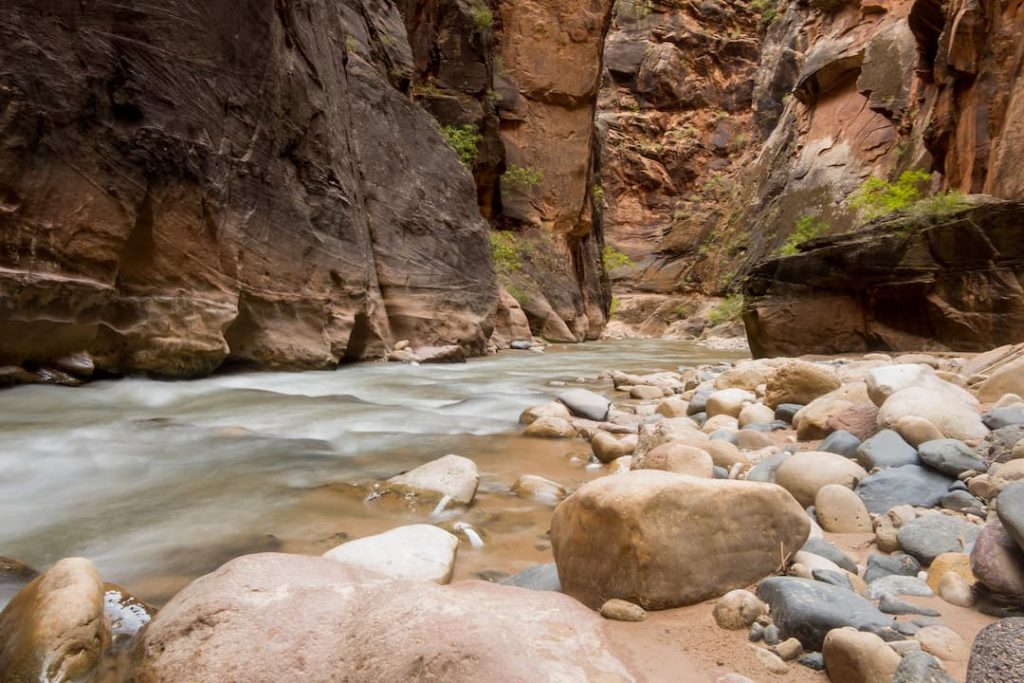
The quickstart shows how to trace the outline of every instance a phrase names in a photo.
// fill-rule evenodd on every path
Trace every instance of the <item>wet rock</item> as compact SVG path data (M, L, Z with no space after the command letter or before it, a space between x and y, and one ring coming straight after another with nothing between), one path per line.
M568 409L562 403L556 402L551 402L527 408L520 416L519 423L528 425L542 417L554 417L566 420L571 419L571 414Z
M705 450L692 446L670 442L659 446L648 452L638 463L634 461L634 469L641 469L660 470L680 474L706 478L712 476L713 462L711 455Z
M552 417L541 417L536 420L527 426L524 434L531 437L553 439L566 439L576 437L576 430L570 422L560 418Z
M0 556L0 606L5 606L14 595L39 574L36 570L14 559Z
M588 390L580 388L574 388L561 393L556 399L566 406L573 415L600 422L606 420L611 403L607 398Z
M915 577L921 570L921 566L917 559L909 555L900 553L891 555L883 555L873 554L868 557L863 579L870 584L884 577L894 575Z
M239 557L180 591L157 615L142 636L136 679L142 683L185 683L220 680L291 681L299 670L307 683L343 680L374 680L443 679L454 683L487 680L551 680L571 666L582 679L629 679L628 670L608 651L609 641L603 620L571 599L555 592L531 591L479 581L467 581L444 586L418 581L395 581L322 558L277 554L262 554ZM538 629L528 615L546 614L546 628Z
M949 676L935 657L923 651L909 652L903 657L892 678L891 683L955 683L955 679Z
M597 430L594 434L591 440L591 446L595 456L601 462L606 464L626 455L627 448L621 441L603 430Z
M43 681L77 681L91 678L111 639L110 627L104 611L104 587L95 567L87 560L80 558L68 558L60 561L22 589L0 613L0 667L4 680L16 683Z
M750 627L766 610L766 605L748 590L738 589L727 593L716 601L713 611L714 618L719 627L728 630L737 630Z
M918 450L921 460L930 467L951 477L957 477L964 472L971 470L982 472L987 470L987 464L978 458L972 449L961 441L954 439L942 439L925 442Z
M971 569L978 581L994 592L1006 595L1024 597L1024 552L1013 540L998 519L993 519L982 529L971 552Z
M143 602L128 592L119 585L106 583L104 587L104 610L110 625L113 650L127 650L132 646L137 635L151 620L157 611L154 607Z
M997 499L997 512L1000 520L1006 532L1016 543L1020 549L1024 552L1024 482L1017 482L1004 486Z
M548 563L528 568L498 581L502 585L524 588L530 590L562 592L555 563Z
M872 523L867 511L859 497L850 489L844 486L836 484L830 484L819 489L815 497L815 515L818 522L825 531L837 533L870 533L872 529Z
M841 551L828 541L822 538L810 538L801 549L801 551L818 555L831 561L843 569L854 574L858 573L857 565L851 558Z
M939 625L931 625L923 628L913 637L921 643L922 650L944 661L963 661L967 659L969 652L968 645L961 636L947 626Z
M603 604L599 610L600 614L607 619L619 621L634 622L643 621L647 616L647 612L641 607L631 602L619 599L610 599Z
M400 527L378 534L346 542L324 553L323 557L350 566L374 572L391 578L430 581L443 585L450 581L459 544L458 538L445 530L425 523Z
M942 553L955 552L962 552L973 544L979 533L979 527L960 518L943 514L931 514L919 517L903 525L898 531L898 538L901 548L907 553L915 557L924 564L929 564Z
M621 476L600 478L583 486L556 508L551 527L552 545L564 592L593 607L612 597L634 599L646 609L659 609L695 603L746 585L772 572L779 565L780 547L783 556L796 550L805 542L810 524L802 509L780 487L746 482L692 478L660 471L638 470ZM609 557L620 558L615 562L608 562Z
M829 632L824 640L822 651L826 671L832 683L889 683L900 662L900 657L878 635L845 628L838 628Z
M766 384L765 402L774 409L784 403L806 404L840 387L841 383L836 371L826 366L797 360L789 360L778 366Z
M1016 617L1001 620L982 629L978 634L973 643L967 668L966 683L1006 683L1007 681L1024 680L1024 649L1020 645L1024 638L1024 617Z
M849 458L855 458L858 449L861 445L862 441L849 432L842 430L838 430L828 435L819 445L817 451L833 453Z
M914 447L909 445L897 432L887 429L879 432L861 444L857 451L856 459L859 464L867 470L878 468L898 467L906 465L917 465L921 464L917 451Z
M830 453L812 452L801 452L795 454L780 465L776 473L776 482L792 494L800 504L806 507L812 505L819 489L830 484L838 484L852 488L867 477L867 472L857 464L842 456Z
M859 629L885 629L893 621L865 599L853 592L811 580L789 577L771 577L761 581L757 588L757 595L768 604L774 623L780 630L783 637L797 637L806 649L820 651L827 633L833 629L849 626Z
M873 514L883 514L894 506L905 504L928 508L936 506L947 493L952 479L927 468L915 465L906 465L901 467L886 469L870 475L863 480L855 490L864 502L869 512Z
M441 458L427 463L404 474L393 477L386 482L388 485L407 488L417 492L423 492L438 497L449 496L453 501L468 506L475 496L479 481L479 475L475 463L469 459L452 453Z
M566 488L557 482L535 475L522 475L513 486L512 490L518 497L535 500L550 504L555 504L567 495Z

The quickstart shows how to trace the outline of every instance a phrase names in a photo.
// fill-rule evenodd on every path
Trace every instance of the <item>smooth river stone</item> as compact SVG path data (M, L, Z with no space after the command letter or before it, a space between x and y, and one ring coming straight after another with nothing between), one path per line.
M893 507L905 504L928 508L937 506L946 494L953 480L928 468L915 465L907 465L900 467L886 469L870 475L862 481L856 490L871 514L883 514Z
M954 439L940 439L923 443L918 450L921 459L930 467L951 477L957 477L962 473L969 470L983 472L987 470L987 464L977 456L973 450L961 441Z
M573 415L600 422L606 421L611 403L607 398L594 392L580 388L573 388L558 394L557 400L566 406Z
M1024 482L1017 482L1008 485L1002 490L997 499L997 510L999 518L1008 534L1024 552Z
M459 544L458 538L445 530L425 523L400 527L378 534L346 542L324 553L323 557L355 567L373 571L397 579L410 579L432 581L443 585L450 581Z
M881 468L898 467L906 465L917 465L921 463L916 449L905 441L896 431L886 429L881 431L862 443L857 450L856 459L859 464L869 471L874 468Z

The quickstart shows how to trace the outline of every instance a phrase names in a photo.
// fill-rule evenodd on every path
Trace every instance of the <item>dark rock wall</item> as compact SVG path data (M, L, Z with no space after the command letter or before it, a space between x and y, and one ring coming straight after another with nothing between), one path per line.
M389 1L345 0L109 3L17 0L0 21L0 93L0 364L37 364L83 348L93 354L101 370L179 376L203 375L227 361L286 368L330 366L342 360L380 356L394 339L410 338L417 344L455 343L482 352L498 297L485 224L477 210L470 176L442 139L433 120L404 94L415 68L401 15Z

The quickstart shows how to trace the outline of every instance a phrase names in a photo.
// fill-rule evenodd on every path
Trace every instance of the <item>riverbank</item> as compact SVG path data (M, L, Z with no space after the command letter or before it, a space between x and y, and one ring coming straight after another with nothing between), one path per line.
M281 476L306 480L289 504L290 513L278 517L271 507L262 506L265 519L291 519L291 533L261 540L269 547L219 546L220 557L204 558L210 565L256 549L283 552L306 571L333 585L339 578L326 580L313 557L326 551L336 554L354 539L366 539L389 529L425 521L454 535L458 550L452 549L441 582L456 581L451 591L435 595L458 613L459 591L475 592L463 580L511 581L527 585L550 580L554 568L546 564L556 559L563 590L593 607L601 606L588 596L594 585L602 599L621 596L648 607L646 620L636 623L603 620L594 613L569 608L571 601L558 608L574 613L570 628L589 632L569 645L556 629L527 647L522 655L528 659L536 655L529 647L545 647L562 666L584 657L612 680L662 680L684 669L692 680L715 680L731 672L756 680L825 680L812 666L829 665L828 645L824 661L805 656L807 667L798 663L788 637L799 636L802 650L821 649L819 636L786 632L784 599L757 588L759 604L768 603L782 637L779 646L745 645L757 629L722 630L713 614L717 596L735 588L753 588L760 578L779 571L798 577L804 576L863 601L876 613L884 601L886 626L877 636L896 642L883 651L893 655L876 653L870 658L899 665L899 654L920 650L934 654L955 680L964 680L969 647L980 629L995 619L982 611L1012 610L1013 586L999 580L1013 577L1015 559L998 565L982 557L978 576L958 570L975 559L974 537L984 538L997 518L995 501L1016 471L1014 463L1008 467L999 459L1012 459L1015 444L1000 445L1012 437L1005 429L1024 429L1024 405L1011 395L1019 374L1013 366L1015 355L972 358L915 355L896 359L878 355L856 359L829 359L814 363L794 363L782 360L734 363L739 358L709 358L691 346L678 346L673 363L642 356L637 349L657 350L659 344L637 347L637 343L594 345L581 356L574 353L527 354L457 367L409 368L401 375L389 370L365 371L365 383L347 382L353 393L344 398L336 392L335 377L321 377L323 385L306 376L300 385L292 385L288 376L259 376L260 389L251 386L254 379L223 378L215 383L217 393L195 392L175 393L183 387L172 384L174 397L155 400L153 386L146 384L135 409L142 413L175 405L177 430L186 422L250 455L239 456L238 463L250 466L254 441L246 420L261 420L261 438L267 439L290 420L302 421L311 436L318 437L320 452L305 442L307 463L295 472L302 459L278 463ZM188 638L167 630L176 617L182 626L201 615L205 601L229 599L243 621L250 608L232 598L232 575L247 576L254 568L233 562L219 572L218 589L211 595L209 579L199 597L196 586L177 592L189 579L187 571L132 583L128 587L160 602L177 593L167 607L175 617L160 617L144 637L149 647L158 642L189 651ZM681 526L663 526L651 536L644 536L644 520L671 519L672 511L657 504L637 520L640 531L620 539L613 524L603 523L583 533L566 524L580 505L610 506L611 519L630 520L629 500L678 481L694 490L684 496L689 521ZM668 594L656 593L663 580L653 576L634 586L635 576L616 574L624 560L608 561L614 557L628 557L642 544L665 533L684 534L669 545L685 542L694 551L679 557L669 554L658 570L674 577ZM473 480L468 506L460 505L456 489L421 487L429 478L411 474L412 479L393 479L394 473L433 461L429 453L457 452L466 457L471 476L460 465L446 481ZM935 543L957 546L942 549L954 556L942 560L955 570L950 579L936 575L924 583L911 573L876 588L881 560L872 557L903 549L916 558L920 572L935 564ZM963 470L959 477L937 468L921 434L931 434L930 428L957 440L974 454L973 470ZM481 617L492 621L491 628L512 627L506 622L514 614L509 599L537 609L554 599L518 592L515 598L500 591L476 596L490 607L481 607ZM337 454L328 456L323 443L335 451L349 448L351 464L361 470L311 486L308 461L337 466ZM372 456L361 440L358 424L377 432L405 430L408 445L405 451L391 442L387 459ZM746 535L744 517L753 501L762 499L769 490L778 499L750 520L775 520L755 536ZM710 593L698 593L694 605L677 595L675 586L693 562L705 570L685 580L710 586ZM379 392L372 407L367 406L375 392L396 391L417 405L422 422L383 402ZM694 507L705 489L715 492L710 500L732 501L716 514L702 514ZM498 434L508 428L507 416L531 405L545 406L524 411L525 436ZM184 680L166 676L172 661L153 654L147 680ZM267 394L281 392L291 385L295 403L285 411L283 403L268 413ZM892 610L902 613L924 609L935 609L943 625L912 623L922 615L893 616ZM878 502L878 481L895 475L911 477L909 482L882 488L884 495L911 498ZM915 498L915 477L933 485L942 479L942 490L927 500ZM471 654L477 652L470 641L460 640L457 633L447 649L436 642L442 662L463 645ZM542 656L532 663L517 662L515 671L550 672L553 660ZM906 401L908 390L937 400L925 401L920 395L910 402L912 415L901 415L889 425L900 400ZM214 405L232 405L233 424L225 424L225 414L206 422L202 417ZM422 600L434 600L435 593L395 588L411 606ZM865 643L835 643L832 656L855 656ZM830 501L818 500L820 491L826 489L843 502L840 516L829 512ZM361 406L342 430L330 411L348 411L353 404ZM834 544L830 551L803 546L808 537L822 536ZM768 567L737 578L730 566L737 564ZM776 546L759 550L758 535L781 540L784 553ZM618 491L614 496L586 498L596 485ZM238 638L238 627L228 623L215 637ZM303 652L309 644L290 631L289 645ZM859 511L837 488L849 492L871 511ZM414 652L400 649L387 655L399 664ZM720 557L727 563L721 566L699 564L696 558ZM276 570L263 569L260 575L272 590ZM224 653L204 658L202 665L221 666ZM353 575L343 579L354 586L377 582ZM509 674L509 661L481 658ZM935 524L955 526L953 537L930 528ZM544 403L570 389L583 390L562 398L562 403ZM445 432L447 427L476 432L469 437ZM452 402L453 384L469 395ZM515 579L508 576L528 567L542 567ZM911 593L938 592L942 597L906 595L908 585ZM194 473L199 461L189 461L182 471ZM465 381L469 376L489 382L481 387ZM556 502L575 491L560 507L551 521ZM250 479L243 488L259 492L260 486ZM1012 422L992 431L993 419ZM573 574L586 566L584 584ZM755 614L747 623L758 619L771 626L769 618ZM440 615L425 607L427 622ZM407 565L419 572L423 565L419 559ZM544 377L533 374L545 368L554 371ZM268 454L271 461L281 459L282 451ZM814 507L809 516L800 510L801 505ZM293 438L284 450L294 449L299 443ZM955 586L942 591L939 580ZM446 448L460 438L461 448ZM638 487L621 483L644 480ZM905 458L909 462L893 462L886 458ZM990 397L997 388L1003 391L997 398ZM973 395L981 395L983 400L975 405ZM122 398L126 395L120 388L113 393ZM994 447L1008 451L991 455ZM908 534L924 540L906 541ZM816 621L813 612L802 620ZM12 424L19 424L19 415L13 415ZM655 372L667 366L678 370ZM610 405L600 394L614 398ZM747 483L773 481L776 485ZM966 594L957 579L967 584ZM993 415L992 405L1002 405ZM193 605L182 613L182 604ZM285 596L285 610L292 599ZM692 355L683 359L684 348ZM684 562L673 570L673 562ZM539 438L562 435L568 438Z

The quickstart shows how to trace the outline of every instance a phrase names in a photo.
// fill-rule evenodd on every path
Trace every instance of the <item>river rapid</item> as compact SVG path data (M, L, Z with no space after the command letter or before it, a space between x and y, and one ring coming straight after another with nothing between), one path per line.
M646 372L746 357L746 353L703 349L687 341L629 340L550 347L544 354L513 351L454 365L361 364L327 372L226 374L196 381L167 382L134 378L97 382L78 388L25 386L0 393L0 553L41 569L66 556L82 556L94 561L105 580L121 584L143 599L161 604L189 581L239 554L268 550L319 554L345 540L428 519L422 511L366 499L371 483L452 452L474 459L482 474L475 506L457 516L478 531L484 546L461 548L455 578L496 577L552 559L546 535L551 506L514 497L509 490L521 474L549 477L572 489L598 474L586 465L591 449L584 441L546 441L520 437L517 419L523 408L555 398L563 382L607 392L611 387L597 379L603 369ZM0 606L6 602L17 586L0 587Z

